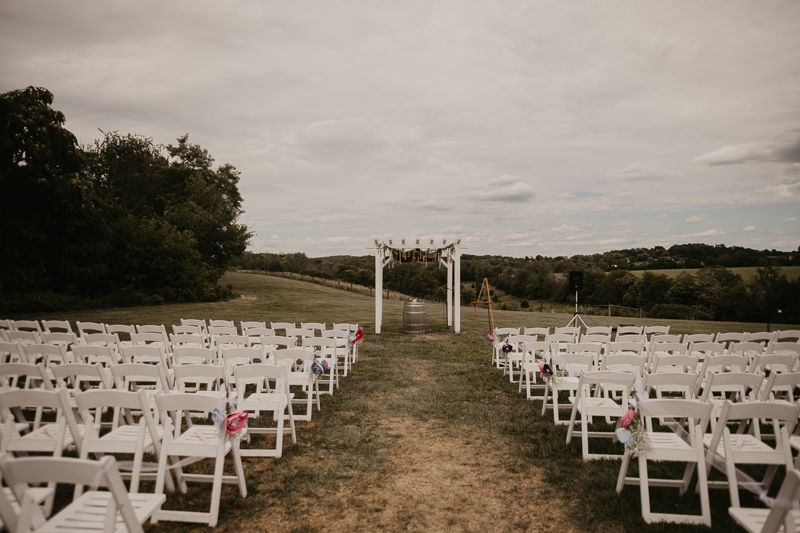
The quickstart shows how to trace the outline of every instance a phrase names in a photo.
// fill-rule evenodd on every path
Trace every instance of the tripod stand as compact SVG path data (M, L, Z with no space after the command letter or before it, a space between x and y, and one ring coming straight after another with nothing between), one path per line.
M567 325L567 327L575 326L579 328L579 324L583 326L586 330L588 327L584 321L583 321L578 312L578 291L576 288L575 311L574 315L571 320Z

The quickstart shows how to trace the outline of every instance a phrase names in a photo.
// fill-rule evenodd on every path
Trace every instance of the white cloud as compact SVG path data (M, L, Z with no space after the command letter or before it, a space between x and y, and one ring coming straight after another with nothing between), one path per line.
M742 229L743 232L752 232L756 231L756 228L753 226L749 226Z
M696 215L686 218L684 222L687 224L695 224L703 222L707 217L706 215Z
M664 214L659 215L652 218L656 219L661 219L668 218L668 215Z
M780 220L784 222L790 222L799 220L798 219L798 217L791 217L782 219Z
M700 237L704 237L721 236L725 235L725 232L715 229L710 229L703 232L693 233L682 235L682 237L695 238Z
M673 180L679 177L680 173L666 169L650 164L639 164L637 163L623 169L608 172L603 176L608 179L623 181L666 181Z
M517 178L509 175L504 175L497 178L490 180L486 186L470 194L470 198L474 200L481 201L511 202L513 203L526 202L532 200L536 195L533 187Z
M796 163L800 162L800 124L783 130L764 141L741 144L728 145L696 158L697 162L713 165L727 165L742 164L752 162L765 162Z

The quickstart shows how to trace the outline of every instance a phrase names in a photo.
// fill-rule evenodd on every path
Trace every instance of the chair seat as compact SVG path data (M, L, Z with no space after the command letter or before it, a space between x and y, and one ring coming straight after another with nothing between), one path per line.
M775 455L775 449L766 444L760 440L751 435L744 434L740 435L736 434L731 436L731 442L734 453L765 453ZM717 447L716 453L722 457L726 457L723 439L721 439ZM713 436L707 433L704 437L704 445L709 448Z
M59 436L59 424L52 423L41 426L36 430L18 438L11 439L8 447L8 451L45 452L53 452L53 445ZM65 427L65 432L63 443L64 448L75 445L75 440L69 427ZM84 425L78 425L80 433L80 438L82 438L84 430Z
M728 509L730 514L738 524L751 533L761 533L771 509L736 508L732 507ZM793 511L789 511L794 519L796 529L800 531L800 513Z
M214 457L217 453L217 445L220 438L225 438L215 426L206 426L196 425L189 428L176 439L173 440L167 445L168 455L196 455L204 457ZM229 452L232 446L230 441L225 439L225 453Z
M100 491L89 491L50 520L36 532L94 531L103 531L108 505L113 499L110 492ZM137 518L141 524L161 506L166 498L166 494L148 494L136 493L128 495ZM115 531L122 533L128 531L120 515L118 513Z
M136 449L140 428L138 425L123 425L102 436L98 439L90 441L88 452L125 453L133 453ZM143 445L144 449L151 447L153 443L150 433L146 431ZM159 425L155 427L159 441L163 436L163 426Z

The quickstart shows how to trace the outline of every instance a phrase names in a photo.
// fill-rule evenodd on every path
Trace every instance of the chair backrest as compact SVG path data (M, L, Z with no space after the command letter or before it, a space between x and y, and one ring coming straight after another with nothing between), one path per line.
M231 320L216 320L210 319L208 322L209 328L214 327L230 327L235 329L235 322Z
M162 364L130 363L123 363L112 367L111 371L118 390L138 390L142 384L146 385L154 388L156 392L169 392L171 389L166 373Z
M533 362L537 356L542 359L549 360L551 356L550 343L546 341L537 341L533 342L527 342L523 344L523 351L526 362Z
M715 356L706 357L704 361L700 372L701 376L705 378L709 373L723 373L728 371L735 372L745 372L750 362L750 358L743 355L719 355Z
M522 343L537 342L539 339L538 335L509 335L505 341L513 347L514 351L522 351Z
M137 333L131 335L131 342L133 346L139 345L141 346L155 344L161 345L168 353L170 349L168 338L164 333Z
M96 390L75 393L75 401L84 421L88 424L91 416L95 425L100 423L100 415L107 409L113 409L115 413L112 429L117 429L120 421L124 421L125 417L120 416L120 412L134 410L140 412L148 432L156 439L157 433L155 422L145 391L141 389L135 392L123 390Z
M202 333L188 333L174 334L170 334L170 343L174 349L179 346L189 346L206 347L206 345Z
M44 332L42 336L44 344L59 345L64 346L67 350L71 350L73 346L79 345L78 337L73 333L61 332L49 332L51 333Z
M724 344L726 348L732 342L746 342L748 333L742 332L727 332L723 333L721 332L716 334L714 341L715 342Z
M25 361L31 364L36 364L41 357L42 363L47 367L54 365L62 364L71 362L69 358L65 347L61 345L45 345L34 344L30 345L22 345L21 347L25 355Z
M800 342L800 330L784 330L782 331L778 331L775 337L774 342L787 342L793 340L796 342Z
M233 368L235 382L237 383L237 387L238 405L240 406L244 404L247 385L253 385L260 386L263 381L275 382L272 391L278 395L285 394L288 388L287 370L284 366L261 363L243 366L237 366Z
M601 334L582 334L580 338L579 342L584 343L593 343L602 345L606 345L607 343L611 342L611 335Z
M287 330L296 328L296 323L280 322L270 322L270 328L274 330L283 330L285 336L287 336Z
M606 356L611 355L631 355L642 356L644 352L644 343L636 342L617 341L615 342L609 342L606 346Z
M626 339L620 339L620 337L628 335L644 335L644 326L638 326L628 325L624 326L620 325L616 331L615 340L628 340Z
M726 393L739 393L739 398L733 398L739 401L754 400L758 400L761 394L761 390L764 380L762 375L738 372L730 372L726 373L712 373L707 376L700 400L707 401L712 400L714 392L723 393L723 400Z
M117 334L99 333L95 333L91 334L87 333L82 337L81 341L84 346L105 346L115 351L119 351L120 342Z
M255 364L256 361L263 362L265 357L261 348L257 347L222 347L220 350L221 358L226 370L226 380L230 386L233 380L233 369L235 366Z
M701 360L707 357L717 355L723 355L725 352L725 344L718 342L697 342L689 345L687 351L688 354L698 356Z
M173 325L172 327L174 335L187 334L193 334L201 336L205 335L202 327L195 325Z
M131 337L136 331L134 325L114 324L106 324L107 333L112 334L116 334L120 343L125 342L130 342Z
M249 337L243 335L234 334L230 335L211 335L211 348L219 349L225 346L232 347L249 347L250 343Z
M777 342L771 343L766 352L770 354L775 354L796 355L800 356L800 342L784 341Z
M644 398L649 398L651 389L655 387L658 390L664 390L672 392L681 392L687 400L695 398L698 379L698 374L694 373L671 372L656 373L644 374L643 379Z
M522 334L527 335L536 335L542 340L548 335L550 334L550 327L526 327L522 329Z
M792 372L797 364L798 359L798 355L780 354L762 354L753 359L748 371L760 374L766 374L768 370L771 373L783 373Z
M162 364L166 369L168 366L166 355L162 346L158 345L138 345L127 347L125 346L121 347L121 353L124 363L129 364L147 364L149 365Z
M266 321L241 321L240 324L242 334L247 334L248 329L257 328L262 328L267 329Z
M13 323L13 327L15 331L29 331L39 333L39 334L43 332L42 328L38 321L34 320L14 320Z
M724 433L724 430L729 422L736 421L751 421L752 425L757 425L763 420L771 421L775 430L776 439L778 437L779 427L783 425L787 433L791 434L797 423L800 412L800 405L781 402L767 401L753 401L734 403L729 400L724 400L719 418L708 448L712 450L716 450ZM745 430L744 426L739 425L741 430Z
M222 393L223 386L226 382L225 369L221 366L209 364L185 364L174 367L175 388L182 393L186 392L188 383L196 386L199 384L205 384L208 391L217 391Z
M500 328L496 327L493 332L496 340L498 336L518 335L522 332L520 328L511 328L513 327Z
M286 335L295 339L297 345L302 345L304 339L313 338L314 336L314 331L310 329L296 328L288 328L286 331Z
M87 333L107 333L104 323L94 322L85 322L77 321L76 323L80 337Z
M18 363L4 363L0 365L0 388L4 389L15 388L23 388L21 378L25 378L24 388L28 389L37 388L42 388L46 390L52 390L52 384L46 373L46 370L43 363L36 364Z
M288 365L286 370L291 370L299 372L306 372L311 378L311 364L314 358L314 351L300 348L289 348L285 349L277 349L272 353L277 365Z
M73 352L76 362L81 362L89 364L99 363L105 366L110 366L119 362L119 357L113 349L107 346L95 345L88 345L86 346L77 346L73 348Z
M778 399L783 399L790 402L795 402L794 392L800 385L800 372L792 373L774 373L769 376L761 396L761 400L769 400L773 394ZM777 396L780 391L784 395Z
M706 342L714 342L715 334L685 334L683 340L683 342L687 344L691 343Z
M674 372L683 373L690 372L695 373L699 360L698 356L684 355L664 355L656 353L654 357L652 365L652 373Z
M111 389L113 385L109 382L108 377L100 363L93 364L81 363L67 363L69 364L54 365L51 370L57 381L57 387L62 388L68 388L77 391L81 390L81 385L88 382L92 386L102 389Z
M647 360L645 356L620 354L614 355L606 354L603 359L600 371L606 371L632 373L639 376L643 375L645 365Z
M751 359L751 360L764 353L765 353L764 345L759 342L752 342L748 340L747 342L735 343L731 343L728 348L727 353L733 355L742 355Z
M209 335L212 337L217 336L238 335L239 333L235 327L231 326L209 326Z
M5 342L0 341L0 363L27 362L25 354L23 350L23 345L19 343Z
M207 334L208 332L206 321L203 319L181 319L181 325L186 326L195 326L200 327L203 333Z
M557 334L551 334L545 337L545 341L553 343L555 342L562 343L575 343L576 336L572 334L563 334L559 333Z
M591 335L598 334L603 335L612 336L613 332L613 326L591 326L586 328L586 335Z
M18 530L29 530L30 524L37 525L42 516L39 507L26 493L29 486L45 483L54 483L95 486L99 488L108 488L115 505L110 508L114 510L113 520L104 531L114 531L117 521L117 512L121 517L121 522L127 532L141 533L143 530L113 457L107 456L98 461L63 457L14 458L9 454L4 454L0 459L0 473L12 488L16 498L21 503L20 512L16 525ZM65 519L61 513L51 519L60 520ZM47 523L36 530L48 528ZM69 512L69 507L62 512ZM79 523L76 516L75 523Z
M4 331L5 336L7 341L12 343L31 344L42 344L42 339L39 333L34 331Z
M712 414L713 406L711 403L694 400L670 399L649 399L640 405L640 412L643 417L653 418L654 417L662 417L676 419L689 419L691 426L700 426L701 432L705 432L707 426Z
M166 334L166 329L164 325L158 325L152 324L154 325L136 325L136 333L159 333Z
M354 332L358 330L358 324L350 323L333 323L332 329L341 330L345 330L350 332Z
M300 329L306 329L316 331L325 331L327 328L325 323L311 322L301 322Z
M216 360L216 354L215 350L209 348L193 347L176 347L173 351L172 357L175 368L182 365L191 364L215 364Z
M41 324L43 328L43 332L50 333L54 333L53 329L54 330L58 330L61 332L73 334L74 333L70 324L69 321L49 320L42 320Z
M661 326L654 325L650 326L646 326L644 330L644 334L650 336L656 336L665 335L669 334L670 326Z
M555 334L572 334L577 338L581 333L581 328L576 326L565 326L563 327L556 327L554 331Z
M653 335L650 339L650 344L657 343L662 343L666 342L675 343L680 343L683 335L677 334L664 334L662 335Z
M595 364L596 362L595 357L591 354L565 354L553 356L553 363L573 377L581 372L590 372L596 370Z
M657 355L688 355L688 347L685 343L655 342L650 344L649 352L649 356L652 360Z
M759 342L763 344L763 345L767 345L775 340L779 332L755 332L753 333L748 333L746 342Z

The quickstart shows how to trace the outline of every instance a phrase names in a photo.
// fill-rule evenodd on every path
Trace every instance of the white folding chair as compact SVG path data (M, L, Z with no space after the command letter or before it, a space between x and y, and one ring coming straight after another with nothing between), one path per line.
M330 338L316 337L312 339L306 339L304 348L313 350L317 359L317 363L321 365L324 360L327 364L329 370L317 376L318 385L328 385L328 389L319 392L332 395L335 388L339 388L339 357L341 356L344 362L347 358L347 350L346 345L342 345L337 338Z
M306 404L306 412L302 415L294 414L295 420L311 421L314 402L318 411L320 409L318 381L310 368L314 360L314 352L300 348L276 349L273 354L277 364L287 368L290 387L299 386L306 392L306 399L292 399L293 405Z
M90 454L95 454L99 460L105 454L133 454L133 463L130 474L122 475L126 479L130 479L130 493L138 493L140 480L155 480L155 473L142 473L144 453L151 450L158 458L163 434L163 426L157 425L155 420L145 391L131 392L116 390L78 392L75 396L77 406L85 425L80 458L87 459ZM109 432L100 435L100 415L107 409L114 409L114 422ZM171 493L174 489L171 475L167 474L166 479L167 488ZM130 413L134 410L140 414L139 422L135 423ZM82 493L82 487L79 483L76 487L76 497Z
M270 322L270 329L273 329L277 336L278 330L283 330L283 336L288 336L287 332L290 329L296 329L296 323L280 322Z
M790 508L790 504L796 504L800 498L800 472L791 469L787 474L775 500L775 503L771 509L752 508L730 507L729 512L736 522L750 533L772 533L796 531L800 530L800 512Z
M175 464L175 460L181 457L192 457L213 458L215 462L214 474L187 474L178 466L173 466L180 490L184 493L188 490L186 482L197 482L212 483L210 512L197 512L160 509L152 514L153 524L159 520L205 523L214 528L218 520L222 483L238 484L241 496L246 497L247 491L238 440L226 438L226 434L213 425L194 424L181 431L181 419L190 412L201 412L209 414L219 407L221 401L217 398L188 393L174 393L157 397L158 408L164 424L164 436L162 442L156 485L156 494L163 494L167 468L170 456ZM232 456L236 475L230 476L223 475L225 458L229 452Z
M20 503L20 514L16 518L16 532L28 532L35 526L37 531L101 531L108 533L120 531L143 532L141 524L160 508L165 500L164 494L128 494L117 467L111 457L96 461L67 458L38 457L34 458L15 458L4 454L0 459L0 471ZM30 486L42 483L88 485L109 489L106 491L93 490L85 493L45 523L38 506L39 490Z
M621 338L629 335L633 335L644 336L644 326L635 326L629 325L625 326L621 325L617 327L615 336L613 341L628 341L629 339ZM646 336L645 339L646 342Z
M225 381L231 394L235 394L236 386L233 370L236 366L255 364L256 362L263 363L265 358L263 351L260 347L251 347L225 346L220 349L220 360L225 370Z
M625 484L639 485L641 497L642 515L646 523L665 522L711 525L711 519L703 438L703 433L710 417L711 405L703 402L677 399L669 399L663 400L649 399L639 406L640 417L650 420L646 427L652 427L652 418L688 419L688 427L681 432L688 433L688 443L675 432L658 432L648 431L649 449L638 452L639 478L627 477L628 468L632 454L632 449L626 446L615 491L620 494ZM660 513L652 513L649 491L650 487L677 487L683 495L687 490L696 464L698 471L698 488L701 506L701 515L691 515ZM652 479L648 474L648 461L686 462L687 466L682 479Z
M528 342L523 344L523 349L522 376L519 382L519 392L521 392L523 387L523 381L526 391L526 399L531 400L545 400L544 396L532 395L530 389L539 389L544 390L545 384L537 384L537 375L539 372L539 360L548 362L550 354L550 343L545 341L537 341L535 342Z
M58 330L58 332L64 332L74 334L74 332L69 321L49 320L42 320L41 323L44 333L50 333L57 332L52 330Z
M273 412L273 417L277 422L277 428L256 427L250 426L248 430L249 435L268 434L276 434L276 445L274 449L257 448L247 447L240 450L241 456L268 457L282 457L283 440L285 433L290 435L294 444L297 440L292 405L293 396L289 391L288 370L283 366L268 364L254 364L234 367L234 375L237 386L237 409L253 412L258 419L263 411ZM250 394L245 393L248 385L254 385L254 392ZM289 427L283 426L288 421Z
M505 360L505 355L502 351L502 347L507 337L511 335L520 335L520 328L495 328L493 332L494 338L492 345L493 352L492 355L492 363L498 368L504 368Z
M723 405L714 433L705 435L704 443L710 451L716 453L725 463L725 474L728 481L708 481L709 488L728 488L731 500L731 507L740 507L739 486L744 484L737 479L736 464L754 464L769 465L764 478L760 483L763 490L768 491L778 467L783 464L788 472L794 467L789 437L797 423L800 412L800 405L778 402L753 401L734 404L726 399ZM750 424L755 429L761 419L771 420L774 429L775 447L770 446L752 434L745 433L746 425ZM737 433L731 434L728 423L738 423Z
M566 425L570 422L560 420L559 411L562 406L559 399L559 392L564 391L569 393L570 402L574 401L575 394L578 388L580 372L590 372L596 369L595 364L595 354L566 354L553 356L550 364L553 368L555 374L546 381L542 411L543 416L548 408L547 399L549 394L552 401L554 424ZM564 408L572 408L572 403L563 404Z
M0 341L0 364L13 363L28 363L28 362L23 349L23 345L24 344Z
M566 442L570 443L574 429L575 421L578 411L581 415L581 431L582 457L584 461L602 459L616 459L621 458L622 454L598 454L589 452L589 438L615 438L615 432L588 431L589 418L596 416L601 416L607 419L614 418L622 419L629 407L635 377L633 373L627 372L619 372L599 371L584 373L580 376L576 395L570 419ZM614 401L607 393L611 388L621 392L619 402ZM601 396L597 395L592 396L592 387L606 392Z

